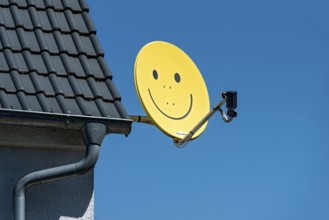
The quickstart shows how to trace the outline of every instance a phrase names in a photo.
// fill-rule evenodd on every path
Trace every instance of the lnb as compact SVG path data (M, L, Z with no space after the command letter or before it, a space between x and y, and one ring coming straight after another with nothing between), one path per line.
M227 114L228 116L232 117L232 118L237 116L237 112L233 111L237 108L237 92L235 91L227 91L225 92L222 93L223 100L224 98L226 102Z

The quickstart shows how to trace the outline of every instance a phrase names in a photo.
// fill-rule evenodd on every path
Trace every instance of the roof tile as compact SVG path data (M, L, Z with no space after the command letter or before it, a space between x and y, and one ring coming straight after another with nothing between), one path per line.
M5 57L3 53L0 52L0 61L1 59L0 66L0 72L8 72L9 70L9 68L6 61L5 62ZM1 73L0 75L2 75Z
M13 82L9 73L1 73L0 76L0 81L1 89L7 92L8 93L14 93L16 92L16 88Z
M61 86L64 96L70 98L74 98L75 96L75 95L71 86L68 80L68 78L64 77L57 77L58 81Z
M11 28L15 27L15 25L12 15L10 11L10 8L1 8L0 14L4 22L5 25L6 23L6 27L13 27Z
M8 100L8 96L6 92L1 88L0 91L0 101L1 107L6 109L10 108L10 105Z
M57 20L57 22L61 31L64 32L70 32L70 28L68 23L65 17L64 13L60 12L55 12L54 14Z
M29 70L34 70L34 69L40 74L48 74L47 69L44 62L43 61L42 57L41 56L37 54L32 54L31 52L30 57L32 61L32 68Z
M48 16L46 12L47 11L38 11L38 16L41 24L42 30L47 31L51 31L52 29L51 24L48 18Z
M27 3L26 0L15 0L15 1L19 8L20 7L25 7L23 8L27 7Z
M65 9L69 9L75 12L81 12L81 8L79 2L77 1L66 0L62 0L63 6Z
M64 10L64 7L61 1L55 1L49 0L45 0L46 5L48 1L49 3L48 2L49 6L47 7L51 8L53 7L54 9L60 11Z
M39 9L44 9L45 8L45 4L44 0L34 0L35 4L35 7Z
M44 34L44 38L46 42L46 44L50 53L57 54L59 53L59 49L57 44L56 43L55 38L52 33L42 33Z
M19 12L21 15L22 21L22 25L25 29L29 30L33 30L34 27L32 21L31 16L29 14L28 10L19 10Z
M37 97L37 95L36 97L33 93L33 95L27 95L26 98L27 101L32 108L30 109L33 111L37 111L42 112L43 110Z
M103 73L102 75L102 70L100 65L97 59L89 59L90 62L89 63L90 68L91 72L97 80L98 79L103 79L104 77Z
M0 41L1 39L3 49L10 48L11 48L10 41L9 41L6 29L2 26L0 26Z
M22 85L24 89L25 93L35 95L36 93L36 91L29 75L27 74L20 74L20 76L19 76L21 79Z
M32 52L36 53L40 52L41 48L40 50L39 44L36 37L35 32L31 31L32 32L28 31L27 32L23 31L25 32L19 32L20 41L22 44L22 49L30 50Z
M66 98L66 103L67 103L69 110L70 108L71 114L79 115L83 114L82 113L78 104L76 100L71 98L67 99Z
M59 75L66 76L67 74L64 66L62 62L60 57L58 56L50 56L53 64L54 64L55 71L57 75Z
M18 12L20 11L17 6L18 5L11 5L10 8L11 13L14 20L15 26L16 27L23 27L23 21L22 23L21 13Z
M87 37L76 35L79 38L82 45L82 51L79 53L84 53L88 56L96 57L95 56L97 55L95 51L94 47L90 38L88 37Z
M42 99L44 100L39 103L43 106L47 106L48 107L49 105L49 111L52 112L56 113L58 112L62 112L62 110L58 102L56 97L48 97L44 99Z
M26 63L22 53L13 53L13 55L15 62L17 65L17 69L21 72L27 73L29 71Z
M88 13L89 9L89 8L86 1L84 0L78 0L81 8L83 11L87 11Z
M88 82L85 80L84 80L78 79L80 80L76 80L78 88L78 92L79 90L81 94L85 99L89 100L92 100L94 97L92 92L89 86L88 87Z
M96 29L94 25L87 12L83 11L85 12L82 12L82 15L86 26L89 31L89 33L96 34Z
M2 97L1 101L2 101L6 99L7 104L5 108L18 109L23 109L18 98L18 95L16 94L6 94L6 98L4 98Z
M16 32L15 30L11 30L7 31L8 38L10 42L10 46L12 50L17 50L15 51L21 50L21 46Z
M9 1L7 0L3 0L1 1L0 2L0 6L8 6L9 5Z

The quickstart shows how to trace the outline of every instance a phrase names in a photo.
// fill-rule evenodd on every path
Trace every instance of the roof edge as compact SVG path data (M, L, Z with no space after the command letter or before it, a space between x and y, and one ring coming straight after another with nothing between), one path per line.
M131 130L131 125L133 121L131 119L109 118L90 116L76 115L55 113L39 112L31 112L20 110L16 110L0 109L0 124L4 124L22 126L44 127L51 128L55 128L65 130L81 130L86 124L91 123L101 123L105 125L107 129L107 134L112 133L123 134L128 135Z

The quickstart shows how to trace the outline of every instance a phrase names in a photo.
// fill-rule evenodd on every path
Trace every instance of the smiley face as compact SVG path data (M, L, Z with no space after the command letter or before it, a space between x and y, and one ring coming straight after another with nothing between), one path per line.
M143 47L136 58L134 75L135 79L135 84L139 98L147 114L152 120L156 126L160 128L165 133L171 137L181 139L209 112L209 101L207 89L201 74L192 60L179 48L169 43L157 41L148 44ZM206 126L206 124L192 137L195 138L200 135Z
M170 119L175 120L179 120L183 119L188 116L191 111L193 104L193 95L189 93L189 98L186 99L189 100L189 104L184 107L184 103L182 106L178 107L176 106L183 102L179 101L178 99L175 103L175 94L179 88L175 88L175 86L171 86L176 84L174 83L180 83L181 79L180 75L179 73L175 73L173 78L174 80L166 79L169 77L165 76L163 80L163 89L166 89L166 85L164 84L168 84L170 86L167 86L167 91L169 88L169 90L173 89L170 95L167 100L160 99L156 101L152 94L150 87L148 90L149 94L149 95L153 103L158 110L160 112L165 116ZM158 81L159 75L157 70L153 70L153 78ZM181 110L182 114L180 115L174 112L171 114L168 113L173 111L177 111ZM171 81L175 81L176 82L171 82ZM179 87L179 85L176 86ZM170 82L165 82L168 81ZM156 104L159 103L161 104Z

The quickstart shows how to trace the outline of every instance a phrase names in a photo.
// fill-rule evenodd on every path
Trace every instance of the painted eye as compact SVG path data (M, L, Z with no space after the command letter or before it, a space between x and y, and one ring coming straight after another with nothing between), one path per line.
M181 78L179 74L180 73L175 73L174 78L177 83L179 83L181 79Z
M158 78L158 74L156 70L153 70L153 77L156 81Z

